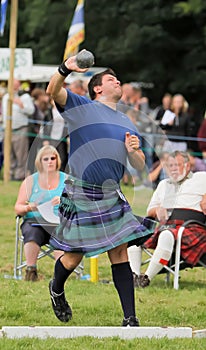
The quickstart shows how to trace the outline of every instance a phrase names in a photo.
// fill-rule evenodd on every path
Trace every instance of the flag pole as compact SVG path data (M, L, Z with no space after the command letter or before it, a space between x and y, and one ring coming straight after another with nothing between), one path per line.
M10 179L10 159L11 147L12 125L12 118L11 120L12 115L13 95L14 95L13 90L14 75L15 53L16 44L17 28L18 6L18 0L11 0L10 24L10 36L9 40L10 56L10 66L9 73L10 71L8 82L8 93L9 95L7 109L7 117L5 130L4 141L4 182L7 183Z

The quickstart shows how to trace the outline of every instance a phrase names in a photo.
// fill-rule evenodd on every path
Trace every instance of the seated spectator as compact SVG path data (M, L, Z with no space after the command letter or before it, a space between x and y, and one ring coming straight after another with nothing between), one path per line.
M168 152L163 152L159 154L159 159L153 163L153 165L149 172L147 180L152 183L152 188L155 189L158 185L160 181L168 177L167 174L166 170L165 163L169 154Z
M17 200L15 206L15 210L17 215L23 216L23 221L21 228L24 239L24 251L27 264L25 280L28 281L35 281L38 279L37 268L37 259L40 247L48 243L49 243L50 235L45 225L44 229L41 225L36 226L32 226L33 222L40 223L45 222L38 210L38 205L50 201L55 215L58 215L58 206L60 202L60 196L63 190L66 177L65 173L59 171L61 164L60 157L56 149L52 146L48 145L41 148L37 154L35 161L35 165L37 170L34 174L27 177L22 183L20 187ZM56 260L63 253L56 250L55 255Z
M206 172L202 172L192 173L190 161L188 153L176 151L169 155L166 164L169 178L161 181L153 194L147 210L147 215L159 220L160 223L152 237L147 240L144 246L155 250L147 269L145 273L135 278L135 283L143 288L149 286L150 282L162 269L168 263L171 258L179 227L187 220L192 219L205 222L206 206ZM206 236L204 228L195 225L196 229L190 226L185 229L182 238L181 255L185 262L191 266L195 266L200 259L206 252ZM165 223L167 226L165 229Z
M202 171L206 171L206 162L204 162L204 160L200 158L195 156L195 154L193 150L188 150L189 157L190 159L191 167L191 171L194 172Z

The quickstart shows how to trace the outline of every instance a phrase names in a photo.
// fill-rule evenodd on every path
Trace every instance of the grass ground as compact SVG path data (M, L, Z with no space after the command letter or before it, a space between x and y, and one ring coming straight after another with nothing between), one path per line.
M13 270L15 226L15 214L13 209L20 183L14 182L6 183L0 182L1 194L0 208L1 216L1 226L0 242L1 246L0 265L0 281L1 285L0 292L0 327L5 326L63 326L55 317L51 309L48 291L48 284L53 272L53 260L45 258L39 262L38 267L41 278L39 282L35 283L15 280L11 278L5 278L5 274L12 276ZM157 326L192 327L193 330L206 328L206 271L202 268L197 268L181 272L180 290L176 291L172 288L172 283L168 286L165 281L165 275L158 275L152 282L150 287L143 290L135 289L136 303L136 310L142 326ZM112 282L110 267L106 254L102 254L98 260L99 282L95 283L85 280L76 280L75 274L66 285L66 294L73 310L73 318L68 326L119 326L122 319L122 314L118 298ZM64 339L60 340L51 338L46 340L30 339L11 340L6 338L0 339L0 349L4 350L27 349L84 349L134 349L138 348L142 350L159 349L201 350L206 348L206 339L145 339L123 340L118 338L96 339L86 337L74 339ZM140 215L144 215L151 193L149 189L134 191L129 187L125 187L124 192L129 200L135 212ZM90 274L90 260L85 258L85 274Z

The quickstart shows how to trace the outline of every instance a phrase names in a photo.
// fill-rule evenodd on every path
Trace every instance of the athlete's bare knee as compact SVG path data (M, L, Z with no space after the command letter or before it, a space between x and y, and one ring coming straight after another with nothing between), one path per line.
M63 256L60 259L65 268L69 270L74 269L78 266L81 261L84 255L76 253L65 252Z
M108 256L110 260L111 263L114 264L119 263L126 262L128 261L127 248L127 244L123 244L109 251L108 252Z

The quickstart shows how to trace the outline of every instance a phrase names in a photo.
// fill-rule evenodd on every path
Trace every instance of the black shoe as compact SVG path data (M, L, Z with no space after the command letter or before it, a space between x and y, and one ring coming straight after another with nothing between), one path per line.
M53 309L56 316L61 322L68 322L72 317L72 311L67 301L66 301L64 292L63 292L59 295L53 292L52 290L52 286L53 280L51 280L49 284L49 290L51 298L52 304Z
M122 324L123 327L138 327L140 326L139 321L135 316L131 316L128 318L124 318Z
M144 288L148 286L149 286L150 282L149 277L147 275L143 274L141 274L138 279L139 287Z

